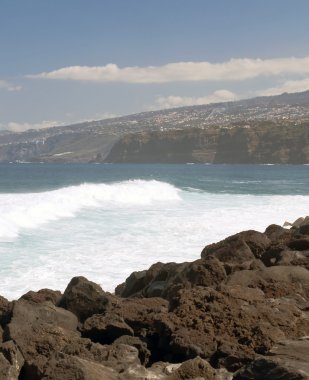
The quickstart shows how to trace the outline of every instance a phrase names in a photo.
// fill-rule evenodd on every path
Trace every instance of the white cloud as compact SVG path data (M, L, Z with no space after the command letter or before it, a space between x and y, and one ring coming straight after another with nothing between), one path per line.
M14 85L4 80L0 80L0 89L4 89L8 91L19 91L23 88L20 86Z
M237 98L236 94L228 90L221 89L216 91L212 94L207 96L201 97L193 97L177 96L157 97L155 106L152 106L151 109L169 108L186 106L199 105L236 100Z
M16 122L0 123L0 130L6 130L14 132L23 132L30 129L42 129L61 126L70 125L89 121L107 119L116 117L120 115L118 115L111 113L106 112L104 113L97 113L92 117L88 118L78 119L71 113L66 113L66 121L49 120L45 120L38 122L33 123L25 122L24 123Z
M268 96L281 94L285 92L291 93L295 92L299 92L309 90L309 77L304 79L296 80L292 80L286 81L277 87L273 87L265 90L264 91L260 91L259 90L258 95Z
M185 62L171 63L160 66L153 66L141 67L137 66L120 68L115 64L108 64L104 66L88 67L90 66L71 66L58 69L54 71L41 73L27 76L28 78L41 79L50 79L101 82L151 83L164 83L178 81L198 81L245 80L255 78L259 76L275 76L283 74L302 74L309 73L309 55L308 57L298 58L293 57L269 59L248 59L246 58L234 59L220 63L200 62Z
M64 123L62 122L50 120L40 121L42 122L32 123L26 123L28 122L23 123L13 122L9 122L5 124L0 124L0 129L4 130L8 130L14 132L23 132L30 129L38 129L49 128L51 127L64 125Z

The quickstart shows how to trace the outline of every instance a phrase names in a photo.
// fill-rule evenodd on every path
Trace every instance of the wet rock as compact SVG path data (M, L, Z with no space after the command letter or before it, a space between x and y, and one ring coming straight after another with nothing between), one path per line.
M104 292L100 286L90 281L83 277L74 277L70 282L67 287L59 303L59 306L68 310L75 314L82 322L86 319L94 314L98 314L105 313L111 305L116 298L109 293Z
M133 335L134 333L131 327L126 323L122 317L113 313L108 313L104 315L100 314L96 314L92 316L86 320L83 326L82 333L84 337L88 337L94 342L98 342L104 344L110 344L114 342L114 340L124 335Z

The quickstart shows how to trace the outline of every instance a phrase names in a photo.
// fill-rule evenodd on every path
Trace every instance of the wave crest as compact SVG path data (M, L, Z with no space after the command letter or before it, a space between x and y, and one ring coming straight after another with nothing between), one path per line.
M117 183L105 184L91 184L87 183L76 186L72 186L51 191L36 193L10 194L0 194L0 241L10 241L18 236L22 229L37 228L44 224L61 218L74 217L80 209L102 207L110 208L121 207L128 207L151 204L157 202L175 201L180 199L179 189L167 183L153 180L152 181L140 180L130 180Z

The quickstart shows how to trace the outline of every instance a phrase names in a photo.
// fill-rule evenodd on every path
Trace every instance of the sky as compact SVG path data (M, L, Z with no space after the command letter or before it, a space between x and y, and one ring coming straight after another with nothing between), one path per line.
M309 0L88 0L0 0L0 129L20 131L30 128L40 128L106 118L157 109L240 99L257 96L309 90Z

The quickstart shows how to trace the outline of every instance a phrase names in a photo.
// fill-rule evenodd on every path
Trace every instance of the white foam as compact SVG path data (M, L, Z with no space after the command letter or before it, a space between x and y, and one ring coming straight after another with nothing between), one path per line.
M99 207L126 207L150 204L157 201L160 202L179 200L178 189L169 184L157 181L133 180L110 184L85 184L63 188L57 190L39 193L13 194L0 194L0 241L10 241L18 236L23 229L32 229L37 228L48 222L64 218L74 217L81 209Z
M37 290L45 287L63 290L73 276L82 275L99 284L106 290L113 291L116 285L122 282L132 271L145 269L155 262L186 261L197 259L205 245L222 239L227 236L246 229L254 229L262 231L271 223L282 224L287 220L292 221L309 213L309 196L267 196L220 194L214 194L198 191L182 191L165 183L153 181L131 181L107 185L83 185L44 193L7 195L10 199L11 207L15 207L17 217L21 219L24 211L23 227L20 222L16 225L5 216L10 229L15 227L20 235L8 243L0 243L0 294L10 299L19 297L28 290ZM3 216L4 202L1 194L0 199L0 208ZM56 222L48 223L53 216ZM35 211L37 206L40 211Z

